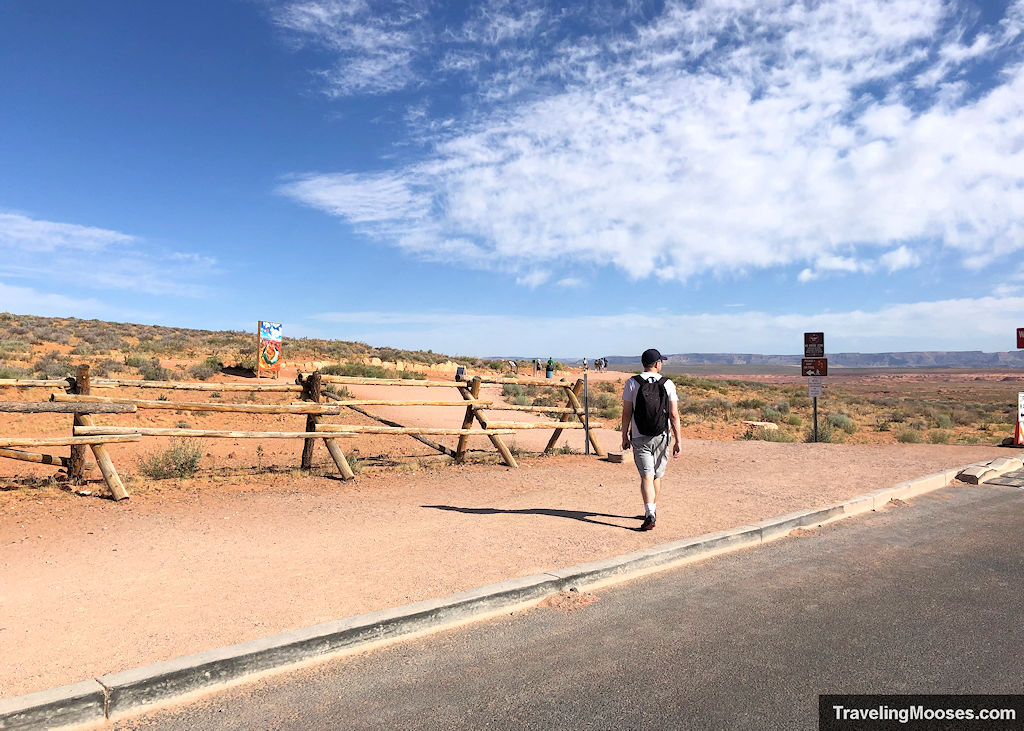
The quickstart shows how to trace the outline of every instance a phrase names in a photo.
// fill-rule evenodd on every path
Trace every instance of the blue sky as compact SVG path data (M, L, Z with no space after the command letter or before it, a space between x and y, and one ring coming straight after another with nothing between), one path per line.
M824 330L828 351L1011 350L1024 316L1024 2L909 0L634 2L406 2L213 0L166 3L107 0L4 0L0 10L0 311L253 331L258 318L282 321L286 336L326 337L460 354L576 357L635 353L652 345L666 352L800 352L804 330Z

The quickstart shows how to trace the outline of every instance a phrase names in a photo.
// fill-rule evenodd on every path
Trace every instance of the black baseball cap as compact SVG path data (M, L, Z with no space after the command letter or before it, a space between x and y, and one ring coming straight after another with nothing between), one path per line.
M641 360L643 367L647 368L659 361L664 360L660 352L656 349L652 348L644 351L641 356Z

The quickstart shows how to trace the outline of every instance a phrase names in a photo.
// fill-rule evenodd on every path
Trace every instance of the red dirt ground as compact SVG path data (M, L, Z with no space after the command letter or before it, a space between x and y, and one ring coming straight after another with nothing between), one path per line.
M133 498L117 503L58 490L17 487L12 475L44 475L53 471L4 460L0 479L0 621L0 697L8 697L303 626L450 593L480 585L606 557L803 508L820 506L903 480L1010 453L997 448L926 445L891 446L684 441L682 457L672 462L660 502L658 528L650 533L635 532L641 507L632 460L617 465L579 454L524 458L518 471L493 464L430 467L427 448L411 440L390 437L345 441L348 450L404 458L402 468L364 472L351 482L332 480L324 447L317 446L317 473L309 477L289 469L297 463L298 442L266 442L265 464L282 466L279 474L249 473L254 445L208 440L212 462L233 466L229 471L206 470L199 480L132 482ZM110 449L123 473L138 472L133 461L154 447L150 441L134 451L116 444ZM520 447L546 442L549 430L516 436ZM605 447L617 449L619 434L609 430L598 433ZM54 417L53 433L67 433L67 425ZM155 412L144 412L126 423L146 422ZM170 416L202 426L203 418ZM443 423L462 421L459 408ZM582 447L581 433L570 435L574 447ZM7 421L2 431L25 434Z

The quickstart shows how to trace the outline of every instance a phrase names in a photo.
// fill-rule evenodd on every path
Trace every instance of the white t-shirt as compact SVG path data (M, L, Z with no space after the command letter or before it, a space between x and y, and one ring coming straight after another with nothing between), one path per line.
M622 398L623 402L631 402L635 407L636 397L639 385L632 376L626 382L624 388ZM677 402L678 398L675 386L672 380L668 379L664 384L666 391L671 402ZM663 376L656 372L644 372L639 375L647 381L657 381ZM631 434L634 439L642 436L638 430L634 418L631 422Z

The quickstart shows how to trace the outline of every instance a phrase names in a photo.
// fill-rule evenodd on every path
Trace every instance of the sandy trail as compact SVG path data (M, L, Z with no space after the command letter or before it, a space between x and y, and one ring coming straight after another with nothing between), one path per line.
M449 593L510 578L580 563L804 508L819 506L900 481L1008 453L997 448L926 445L889 446L685 441L683 455L670 466L655 532L636 533L641 509L632 462L616 465L585 456L529 457L517 471L489 464L360 475L353 483L293 474L221 477L181 482L167 481L136 490L130 500L117 503L53 491L9 490L0 494L0 697L12 696L307 625ZM618 433L607 430L600 435L607 448L617 448ZM547 430L523 436L546 442ZM576 432L574 446L582 447L582 432ZM459 422L462 409L449 409Z

